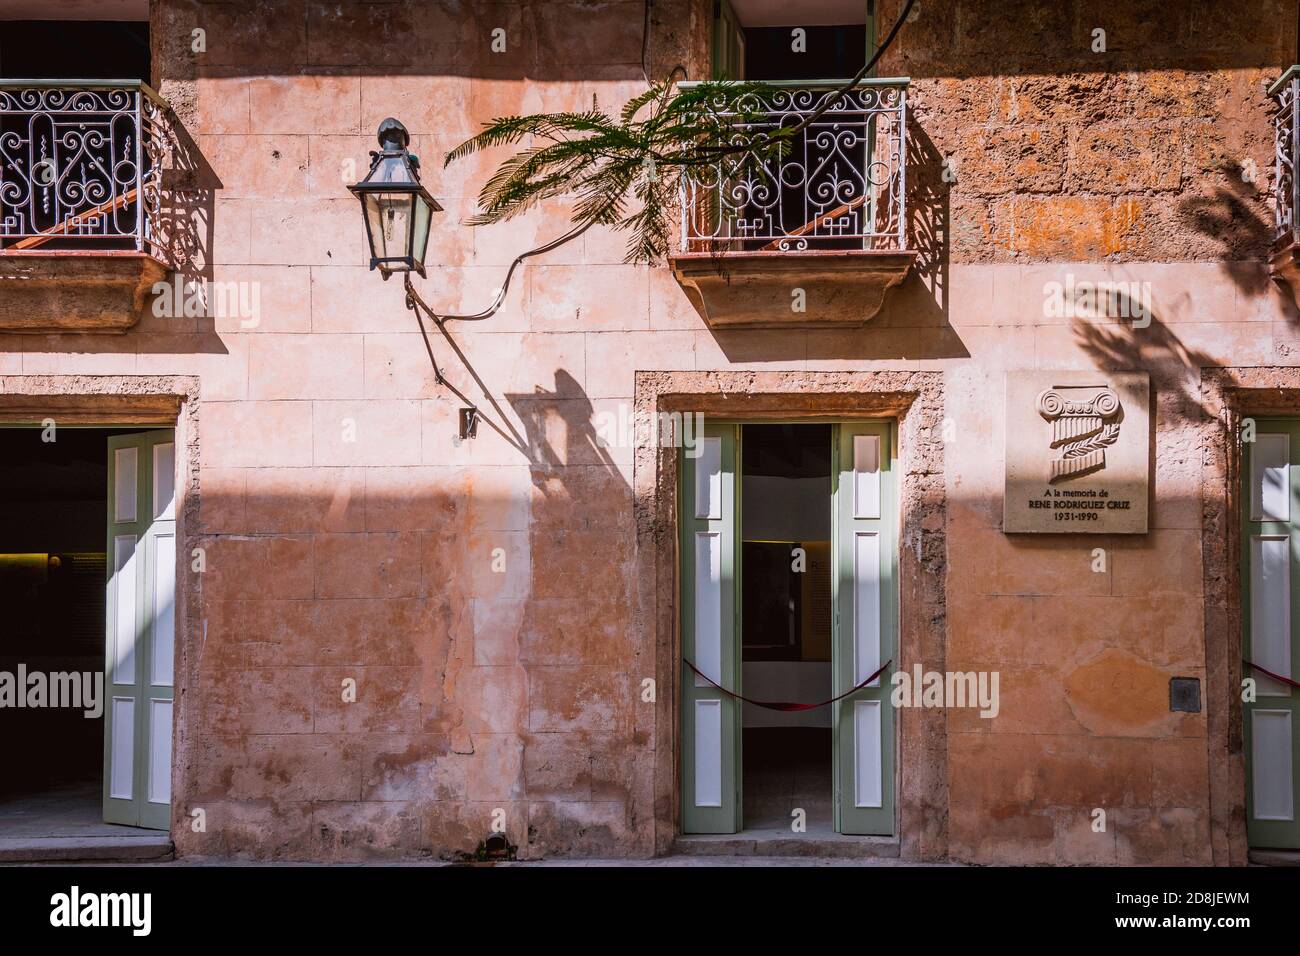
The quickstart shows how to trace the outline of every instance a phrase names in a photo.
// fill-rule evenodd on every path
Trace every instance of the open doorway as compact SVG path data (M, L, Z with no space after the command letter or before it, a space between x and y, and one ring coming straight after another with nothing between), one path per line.
M56 427L51 421L47 427L0 428L0 596L8 624L0 633L0 760L9 771L0 776L0 839L92 838L142 833L140 828L167 829L170 823L171 718L175 556L173 430Z
M688 834L894 835L894 717L884 673L896 649L896 508L893 425L880 419L834 422L706 422L696 448L682 453L679 509L682 655L681 728L682 833Z
M741 426L741 603L742 683L751 699L785 701L819 701L832 697L832 606L831 561L832 428L827 424L753 424ZM831 708L785 713L747 704L743 705L743 817L745 830L790 829L792 816L802 809L809 832L833 832L833 757Z

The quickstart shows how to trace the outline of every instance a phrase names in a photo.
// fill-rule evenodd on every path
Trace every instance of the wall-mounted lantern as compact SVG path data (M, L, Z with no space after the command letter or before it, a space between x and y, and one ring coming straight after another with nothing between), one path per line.
M370 269L379 269L385 281L395 272L404 273L407 308L414 312L432 365L436 382L469 404L459 409L459 440L475 439L482 415L475 405L442 376L423 321L426 314L445 337L447 320L477 321L489 318L501 306L512 274L524 258L546 251L546 246L520 255L512 265L493 305L476 315L450 315L435 313L421 298L408 273L415 272L426 279L424 263L433 213L443 209L421 184L419 158L408 151L410 137L404 125L394 117L388 117L380 125L376 134L382 150L370 152L371 166L366 178L348 188L361 202L371 256Z
M379 125L378 134L381 151L370 153L372 164L368 175L360 182L348 187L359 199L362 205L371 255L370 269L378 268L386 281L392 273L413 271L425 276L424 261L428 240L432 213L443 209L419 182L419 159L408 151L409 135L402 123L390 116Z

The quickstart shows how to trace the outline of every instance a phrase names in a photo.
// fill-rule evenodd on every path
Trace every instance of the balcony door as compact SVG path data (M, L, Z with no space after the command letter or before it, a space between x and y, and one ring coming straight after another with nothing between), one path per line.
M141 137L149 135L148 124L140 122L136 88L121 81L150 82L151 59L147 1L131 0L109 5L121 20L84 19L89 4L45 4L44 20L6 20L0 8L0 212L0 251L117 251L137 249L140 186L135 182L152 161Z
M875 49L874 4L871 0L840 0L819 4L820 10L812 17L797 4L774 5L764 0L722 0L714 6L714 79L766 81L792 81L846 79L857 74Z
M865 0L832 0L810 15L795 5L775 5L757 0L722 0L715 6L713 78L771 83L774 89L764 92L750 126L757 129L790 128L826 104L832 107L807 129L795 135L780 167L719 169L718 209L697 227L708 234L729 237L729 251L746 252L859 250L875 246L875 235L884 229L879 216L880 193L892 177L892 160L873 164L873 155L890 155L885 135L893 129L888 113L893 103L890 93L863 87L841 98L833 92L860 71L874 51L874 4Z

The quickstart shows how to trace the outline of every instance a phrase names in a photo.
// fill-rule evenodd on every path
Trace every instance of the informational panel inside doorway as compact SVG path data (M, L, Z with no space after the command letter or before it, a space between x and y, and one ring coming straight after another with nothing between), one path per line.
M1010 372L1006 379L1006 432L1003 530L1008 533L1057 533L1140 534L1148 531L1149 433L1150 382L1147 373L1092 372L1039 370Z

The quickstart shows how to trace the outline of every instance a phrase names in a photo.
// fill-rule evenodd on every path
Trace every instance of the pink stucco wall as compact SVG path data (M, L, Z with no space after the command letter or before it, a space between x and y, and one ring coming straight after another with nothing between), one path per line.
M492 321L450 327L464 360L435 338L445 373L487 416L472 443L456 440L457 399L436 382L400 285L367 271L360 211L344 187L364 174L377 123L390 114L404 121L444 212L435 223L423 296L448 312L489 302L512 256L567 229L563 202L508 226L462 226L500 151L442 168L442 155L494 115L620 104L641 89L642 2L154 2L155 76L206 163L197 274L259 286L261 320L146 317L124 337L4 335L0 340L0 375L197 375L201 545L207 549L184 713L187 746L177 764L175 839L180 853L339 858L473 852L500 809L521 855L646 855L655 851L655 753L675 744L639 696L656 658L637 626L633 449L597 441L599 415L631 411L635 371L932 371L942 373L951 437L945 449L947 572L944 648L949 669L1000 669L1002 713L990 722L956 711L947 719L947 856L977 862L1237 863L1225 848L1241 805L1212 812L1209 779L1221 765L1203 714L1169 713L1168 677L1200 676L1208 700L1225 689L1205 682L1200 377L1203 367L1297 364L1295 308L1267 278L1271 136L1264 86L1290 63L1288 5L1237 2L1231 15L1201 4L924 2L881 73L912 75L916 271L863 330L712 333L664 265L624 265L623 237L599 229L526 265ZM1136 369L1152 374L1155 497L1147 536L1012 538L1001 533L1003 372L1017 368ZM1066 278L1150 283L1153 325L1046 316L1043 285ZM651 68L684 62L698 78L708 6L683 1L655 4ZM1111 54L1089 52L1093 25L1107 27ZM1106 840L1089 830L1094 807L1112 813ZM508 53L490 52L490 31L505 27ZM207 810L206 834L186 825L194 807ZM1096 546L1109 550L1107 572L1089 570ZM207 53L190 52L193 28L206 30ZM341 702L340 683L357 681L357 703ZM939 175L945 156L958 173L948 188Z

